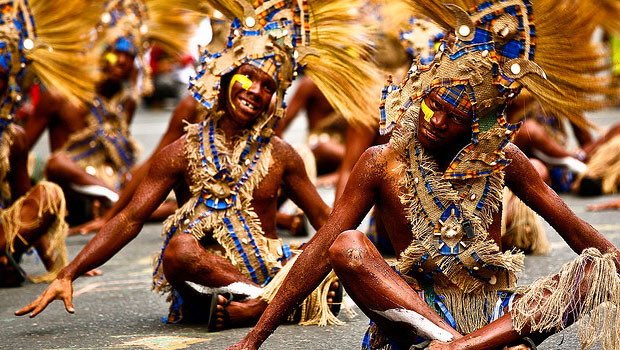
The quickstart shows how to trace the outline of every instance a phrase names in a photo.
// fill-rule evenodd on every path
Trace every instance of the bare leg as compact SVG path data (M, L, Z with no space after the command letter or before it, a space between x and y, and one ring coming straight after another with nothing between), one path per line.
M535 158L530 158L530 161L539 175L543 181L549 185L550 185L550 177L549 172L545 164L539 160Z
M437 339L446 340L459 338L461 335L436 314L426 303L385 261L369 239L362 232L353 230L341 233L329 250L330 261L334 270L350 296L368 317L372 319L390 339L405 344L410 344L420 336L429 339Z
M537 149L551 157L558 158L571 157L571 154L549 136L543 127L536 122L531 120L526 120L521 127L512 142L519 147L526 154L532 154L533 149Z
M601 204L596 204L588 205L587 210L592 211L613 210L620 210L620 198Z
M613 125L609 131L602 137L596 141L589 144L583 147L584 151L586 152L587 156L586 160L588 160L591 155L603 144L607 142L617 135L620 135L620 123L616 123L618 124Z
M49 158L45 171L49 180L60 184L64 191L68 193L91 194L92 192L92 197L109 202L114 202L118 199L118 195L114 190L109 188L102 180L88 173L65 155L61 153L56 153ZM80 188L89 190L85 192L80 190Z
M48 270L54 266L56 259L55 253L49 251L49 242L45 234L56 219L56 216L46 211L45 210L39 218L39 208L42 207L46 208L51 206L44 201L48 200L53 201L60 201L61 199L55 196L47 197L43 195L43 190L42 186L35 186L23 203L19 215L19 220L23 224L19 229L18 233L27 243L26 245L21 239L16 238L13 243L13 256L19 257L32 246L35 246L45 266ZM6 245L4 226L0 225L0 268L8 266L8 261L5 255L5 251L9 249ZM11 281L0 281L0 285L4 282L8 283ZM34 225L37 221L39 225Z
M345 149L343 145L337 142L330 140L318 143L318 144L312 146L312 151L315 155L317 166L317 171L319 175L331 173L337 170L345 155Z
M430 349L475 349L479 350L492 349L497 349L509 344L513 344L523 337L533 338L536 343L540 343L551 334L545 333L532 333L528 324L519 332L515 331L510 310L506 314L495 321L465 336L450 343L435 342L431 343ZM589 291L588 288L588 282L592 277L591 266L589 263L585 265L584 274L585 278L581 279L580 283L574 292L580 299L584 298ZM572 315L567 315L565 327L576 321ZM536 315L537 320L541 316L540 313ZM554 279L560 279L557 274ZM542 300L541 304L545 303Z
M226 301L224 297L218 299L218 328L254 325L268 304L257 297L261 290L260 286L256 284L243 275L227 260L207 252L194 237L188 234L179 234L172 238L167 247L163 257L163 270L167 280L181 295L188 305L204 305L206 301L210 301L210 294L232 292L236 299L246 299L241 301L232 301L226 308L229 315L229 322L225 325L223 305Z

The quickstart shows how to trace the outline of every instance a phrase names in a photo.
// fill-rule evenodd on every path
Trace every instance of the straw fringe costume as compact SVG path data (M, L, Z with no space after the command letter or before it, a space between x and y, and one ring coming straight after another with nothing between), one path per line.
M136 141L130 135L125 106L131 97L126 89L123 89L109 100L102 96L95 97L88 105L90 112L86 117L86 127L70 135L67 141L59 151L64 153L79 166L101 179L111 188L118 190L122 188L125 174L131 170L137 159L139 152L139 147Z
M65 221L66 211L64 195L59 186L46 181L40 182L27 193L18 198L13 198L9 176L11 170L10 157L11 148L15 140L14 111L21 98L21 85L26 65L46 85L55 87L70 100L77 103L82 98L91 98L94 78L87 68L91 58L81 54L81 39L86 33L87 23L93 19L88 10L98 2L46 0L38 1L13 0L15 1L0 1L0 64L8 74L8 86L6 94L2 98L2 106L0 112L0 222L6 243L6 256L16 264L20 258L13 257L15 240L20 241L28 248L35 242L28 242L18 233L22 229L33 229L40 226L44 215L51 215L55 218L46 233L50 243L49 251L38 253L55 254L55 265L46 273L40 276L28 277L34 282L48 282L54 279L59 270L67 264L67 253L64 241L69 229ZM39 207L34 221L22 222L21 211L27 200L34 200ZM38 191L39 197L34 197L34 191ZM19 267L13 266L21 273Z
M90 113L86 117L86 127L70 136L66 143L59 151L64 153L78 165L105 182L110 187L119 191L122 186L125 175L133 166L137 160L140 149L136 141L130 136L127 116L125 110L126 103L131 99L136 99L141 95L147 95L152 92L151 69L146 57L152 42L157 42L166 50L173 54L181 54L184 50L197 18L195 13L171 3L160 0L111 0L106 3L95 31L95 36L90 44L90 54L102 60L116 61L114 50L124 52L136 57L138 74L132 77L131 89L124 88L109 100L102 96L95 96L85 104Z
M171 292L169 299L172 303L169 321L181 319L179 299L165 279L161 266L164 252L171 238L176 234L191 234L202 243L206 240L213 243L203 245L208 251L222 255L251 280L264 287L260 296L266 302L270 303L299 252L291 250L279 240L266 238L251 204L253 193L268 172L272 149L271 139L275 124L284 114L283 96L299 69L303 68L336 109L346 115L369 116L367 120L357 120L363 124L371 125L371 103L352 103L351 97L357 88L372 85L374 77L371 65L359 61L360 55L367 55L368 43L356 36L357 25L348 14L357 6L355 1L287 1L279 2L213 1L208 4L233 20L227 47L223 52L210 53L204 50L198 75L190 80L190 91L206 110L204 120L199 124L187 126L185 157L188 161L192 198L167 219L164 225L165 242L161 253L155 263L154 289L161 292ZM266 111L242 135L237 135L232 150L226 146L224 135L218 127L218 121L222 116L220 97L221 79L242 64L252 65L271 76L278 85L274 112ZM330 311L325 298L335 277L332 273L306 300L297 314L301 324L339 324L340 322Z
M461 334L469 333L491 322L510 310L515 328L518 332L529 322L533 332L564 329L568 317L581 318L582 343L585 347L602 338L606 350L619 343L620 317L613 314L620 283L611 254L602 255L595 249L587 249L574 261L565 265L559 275L559 279L543 278L528 287L516 288L516 275L523 267L523 253L502 251L489 236L488 229L502 202L504 169L509 163L502 149L512 138L519 126L506 123L503 111L506 102L514 98L524 86L541 101L545 109L562 113L581 125L587 125L581 110L597 107L589 95L596 90L604 91L603 82L592 75L600 58L587 41L577 41L579 37L589 35L591 19L580 17L572 6L556 0L456 1L421 0L411 3L423 16L428 17L446 29L455 31L456 42L453 48L442 45L429 66L415 61L404 80L398 86L389 81L383 92L381 106L381 132L394 129L390 144L407 162L402 168L404 193L401 199L412 227L412 243L401 254L395 268L429 305ZM459 151L445 171L440 170L434 159L426 153L417 138L419 115L430 120L433 112L422 100L433 90L445 100L472 117L472 142ZM363 349L392 349L392 344L374 324L366 333ZM587 284L587 300L579 300L574 286L579 283ZM594 269L593 278L585 283L582 276L587 262ZM579 57L594 65L574 68L573 57ZM534 322L536 314L542 315L541 321ZM566 49L571 55L560 55Z
M617 135L599 147L587 162L588 168L582 176L594 179L601 179L601 185L602 193L607 194L617 194L620 183L620 135Z

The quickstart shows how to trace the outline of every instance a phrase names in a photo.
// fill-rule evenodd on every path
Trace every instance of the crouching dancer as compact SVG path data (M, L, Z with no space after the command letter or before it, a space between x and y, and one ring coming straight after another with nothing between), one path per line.
M2 104L0 108L0 287L21 285L27 276L19 265L21 255L32 247L36 249L48 272L42 276L29 277L33 282L51 281L67 262L66 250L64 241L67 234L65 199L61 188L51 182L43 181L32 187L27 170L27 150L24 129L14 123L14 111L22 97L20 91L27 89L22 85L27 63L32 63L28 68L48 86L54 86L75 103L77 96L88 95L94 86L84 65L85 59L76 56L80 50L80 39L86 32L83 28L90 18L84 15L85 10L90 4L75 0L65 1L51 0L33 1L15 0L11 1L0 1L0 93ZM81 84L76 84L73 75L82 75ZM63 27L59 29L57 23L63 22Z
M206 322L211 330L255 323L279 286L294 254L277 237L275 222L277 193L280 186L302 208L315 228L322 226L330 211L308 179L301 159L289 145L273 135L274 125L283 114L283 97L299 64L305 64L306 74L313 74L319 86L329 86L323 91L341 106L350 107L349 114L363 106L346 102L352 91L339 88L347 80L363 86L367 72L365 65L354 62L363 47L353 30L350 37L341 34L333 42L326 36L313 47L308 33L322 33L315 23L342 23L338 33L344 33L351 20L339 12L318 12L302 21L297 1L244 9L245 18L234 20L228 50L211 55L204 52L202 71L190 83L190 90L203 107L201 123L187 126L185 135L162 150L154 159L147 176L138 187L132 201L103 227L39 298L15 314L37 316L53 299L63 299L68 312L72 312L72 282L81 272L103 264L138 234L144 222L173 188L180 207L164 224L165 243L155 265L154 286L157 291L170 292L171 310L168 320L172 322L182 319ZM337 294L335 278L331 277L307 300L293 319L321 324L338 322L328 304ZM334 2L315 2L309 8L318 11ZM344 10L357 4L348 0L336 3ZM274 23L258 23L259 18L274 18ZM330 59L330 55L339 55L340 61ZM329 74L315 74L320 68ZM309 51L322 57L306 55ZM306 33L303 38L294 33Z
M368 149L358 162L328 221L299 256L275 298L251 332L231 349L257 349L290 311L333 268L347 292L373 322L364 339L363 349L408 349L413 345L431 341L430 349L497 349L507 345L532 345L581 318L583 346L602 338L605 349L617 348L620 319L615 313L620 289L618 250L592 227L577 217L540 178L525 155L509 141L519 127L507 124L502 113L507 101L515 96L523 85L544 103L546 108L573 116L579 115L585 84L591 84L585 69L573 70L573 53L585 59L599 59L587 42L576 39L590 29L578 10L560 7L557 1L487 1L467 12L455 5L442 6L442 1L426 0L413 3L427 16L456 31L456 43L445 44L429 66L414 64L401 85L387 85L381 106L382 130L398 122L389 144ZM542 278L530 286L516 289L516 273L523 267L523 253L501 252L500 230L502 191L504 184L549 222L579 256L554 276ZM353 230L374 203L399 258L395 267L389 266L362 232ZM543 37L557 26L570 39ZM572 54L565 56L553 51L561 47ZM299 285L294 282L302 277L306 283Z

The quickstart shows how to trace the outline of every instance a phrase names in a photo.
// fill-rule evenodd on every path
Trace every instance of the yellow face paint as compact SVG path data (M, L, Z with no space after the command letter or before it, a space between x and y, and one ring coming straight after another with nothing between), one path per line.
M234 110L237 107L233 104L232 100L231 95L232 88L237 81L241 84L242 89L246 90L246 91L250 89L253 83L253 81L245 75L239 74L235 74L231 79L230 83L229 84L229 88L228 95L230 104Z
M421 107L424 118L424 119L426 122L430 122L430 121L434 115L434 111L429 108L425 103L426 102L422 101Z
M116 64L116 63L118 60L118 56L115 54L111 52L110 52L106 54L105 53L104 59L107 61L112 65Z

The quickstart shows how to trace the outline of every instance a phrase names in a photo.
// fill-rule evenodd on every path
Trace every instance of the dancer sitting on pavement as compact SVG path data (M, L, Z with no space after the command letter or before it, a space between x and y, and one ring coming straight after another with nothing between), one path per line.
M142 181L128 206L105 225L39 298L15 314L37 316L53 299L62 299L68 311L73 312L71 290L73 281L82 271L103 264L139 233L144 221L173 188L181 207L164 224L165 243L155 267L154 286L158 291L168 292L172 303L168 322L185 320L206 322L211 330L254 323L271 300L284 277L286 263L294 254L277 237L275 222L277 190L282 185L294 201L305 211L314 227L319 228L327 218L329 210L309 181L300 158L289 145L273 135L273 126L284 113L282 102L284 94L300 64L338 107L351 115L368 112L369 105L354 103L350 99L359 88L377 83L368 81L371 67L358 62L359 54L368 47L357 35L356 24L346 13L358 4L347 0L337 1L312 1L302 7L295 2L287 2L283 7L266 4L253 9L247 2L238 2L239 8L216 7L221 12L238 18L233 23L232 37L226 50L215 54L204 53L202 70L190 83L190 90L202 106L203 122L187 126L187 134L163 149L151 164L148 176ZM293 318L306 323L339 323L327 303L335 299L338 285L331 276L303 305ZM300 9L313 9L300 15ZM272 18L275 22L265 22L264 18Z
M118 199L118 192L128 178L138 156L137 146L129 132L129 125L133 117L139 94L150 92L150 66L143 60L150 40L156 40L171 52L181 52L190 35L190 23L185 23L185 13L173 4L167 5L161 0L111 0L93 11L100 16L100 23L90 28L96 29L97 36L93 41L88 53L100 58L101 75L96 87L96 96L83 104L75 104L53 89L46 91L26 125L28 148L32 147L46 128L50 129L50 144L53 155L48 161L46 170L47 178L61 185L68 197L69 207L72 217L82 220L89 217L91 213L80 213L85 204L95 199L108 206ZM134 81L130 89L124 85L129 79ZM143 83L141 87L137 83L141 74ZM135 61L140 63L137 71Z
M566 4L560 0L460 2L461 7L436 0L419 0L411 3L446 29L456 30L456 42L446 43L430 65L413 64L409 74L400 85L387 84L381 106L382 130L397 123L389 144L368 149L356 165L345 190L327 222L300 254L275 298L251 332L231 349L256 349L333 267L352 299L374 323L364 340L365 349L408 349L415 343L431 341L429 349L497 349L507 345L536 343L581 318L584 347L602 338L605 350L617 347L620 315L614 312L620 298L620 252L596 230L576 216L540 178L528 160L510 141L519 126L507 124L503 115L506 101L516 96L523 85L551 111L578 117L588 97L582 84L594 84L587 74L590 60L597 61L597 50L586 40L592 31L591 19L580 17L579 3ZM560 274L540 279L528 287L516 289L516 274L523 266L523 254L515 252L501 253L500 229L502 189L504 184L549 222L580 257L564 266ZM399 257L393 271L362 232L353 230L374 203ZM577 70L574 57L584 58ZM304 285L294 283L303 277Z
M64 242L67 232L65 199L61 187L45 180L31 187L27 169L27 150L24 130L14 122L14 111L22 98L21 92L27 88L21 85L26 69L30 69L48 86L54 87L68 99L78 104L80 98L88 98L94 86L94 80L86 69L89 63L87 58L79 55L81 38L88 33L84 30L97 19L89 15L89 8L98 2L47 0L13 0L0 2L0 85L2 104L0 111L0 286L18 286L28 276L34 282L50 282L67 263L67 254ZM22 255L32 247L36 249L48 272L42 276L32 277L26 275L18 264ZM58 29L58 23L62 23L62 29Z

